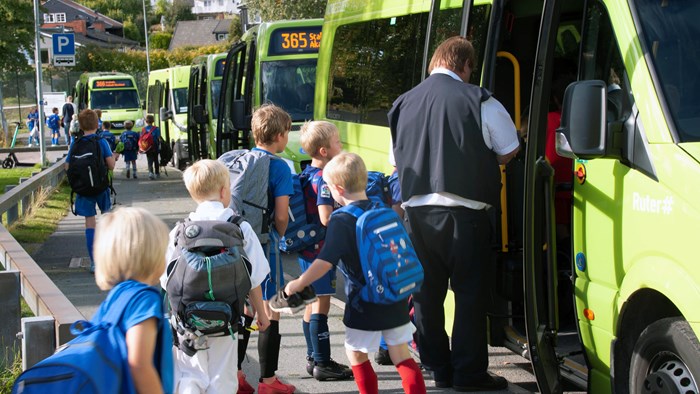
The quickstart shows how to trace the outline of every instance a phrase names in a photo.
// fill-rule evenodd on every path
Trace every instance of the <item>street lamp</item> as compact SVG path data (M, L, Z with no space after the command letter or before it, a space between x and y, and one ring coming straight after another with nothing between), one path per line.
M150 65L149 46L148 31L147 18L145 0L142 0L143 8L144 27L145 39L146 47L147 69L147 73L150 74Z

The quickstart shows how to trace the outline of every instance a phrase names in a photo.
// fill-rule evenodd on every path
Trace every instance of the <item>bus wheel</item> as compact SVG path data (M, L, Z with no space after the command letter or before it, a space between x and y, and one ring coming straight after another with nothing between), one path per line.
M185 169L185 162L182 161L180 157L180 151L179 153L180 148L176 145L175 145L173 150L173 154L172 163L173 167L178 169L182 171L183 170Z
M659 320L648 326L642 333L636 343L631 357L629 389L631 393L699 393L697 380L700 376L700 344L697 337L687 322L678 316Z

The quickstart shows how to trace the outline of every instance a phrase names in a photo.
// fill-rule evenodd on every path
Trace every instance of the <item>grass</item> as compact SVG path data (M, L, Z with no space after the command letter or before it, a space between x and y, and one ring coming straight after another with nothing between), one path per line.
M19 179L23 177L30 177L33 172L41 171L41 166L38 164L33 167L19 167L8 169L4 169L0 170L0 194L4 194L6 185L19 185Z
M70 188L65 180L55 189L40 196L30 209L27 215L21 218L8 229L13 236L29 254L38 248L56 229L60 221L66 214L69 206ZM0 363L0 394L10 394L13 383L22 371L21 360L21 354L17 353L13 364L6 368L4 363ZM0 171L0 185L17 184L20 177L32 175L30 174L38 168L14 168ZM34 316L25 301L21 300L21 316L25 317ZM0 191L4 192L4 185Z

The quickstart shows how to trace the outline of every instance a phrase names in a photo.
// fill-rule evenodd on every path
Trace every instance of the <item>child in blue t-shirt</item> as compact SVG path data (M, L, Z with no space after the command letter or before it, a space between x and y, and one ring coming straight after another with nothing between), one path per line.
M85 196L77 194L75 202L75 209L74 213L79 216L85 216L85 223L86 245L91 261L90 271L94 272L93 246L95 233L96 221L96 205L103 214L107 212L111 209L110 190L108 186L104 191L97 195L93 196ZM66 172L70 165L70 157L75 144L83 138L95 138L99 140L99 145L101 150L102 156L109 171L114 169L115 161L111 150L107 141L101 138L96 135L98 120L96 113L89 109L81 111L78 117L80 128L84 133L82 137L75 139L69 148L65 163Z
M117 161L119 156L116 152L117 144L117 140L115 135L111 131L111 122L105 120L102 124L102 129L97 132L98 136L106 140L113 154L115 161Z
M128 357L125 357L124 366L128 365L127 374L122 392L132 386L129 392L150 393L172 393L174 380L171 331L165 315L163 300L158 290L151 288L159 283L159 278L162 273L168 239L168 229L164 222L143 208L125 207L104 216L97 227L97 235L95 239L95 260L96 264L95 281L100 289L109 291L107 298L99 307L92 320L96 321L115 305L128 303L118 324L124 333ZM136 295L127 299L124 292L136 290Z
M39 145L38 130L39 115L37 107L35 105L30 111L27 116L27 125L29 132L28 146L31 147L34 140L38 146Z
M312 121L303 125L300 131L300 142L303 149L312 159L311 163L303 170L301 176L307 210L307 222L326 226L334 209L340 206L333 200L329 187L322 178L323 168L331 159L342 152L343 148L337 128L331 123L324 121ZM337 379L352 379L352 371L346 366L338 363L331 358L330 334L328 324L328 315L330 308L330 299L336 292L336 271L334 267L322 277L311 284L318 298L314 303L306 306L302 322L302 326L307 346L307 373L318 380ZM298 259L302 272L306 271L317 257L324 242L320 241L317 245L311 246L299 253Z
M262 283L262 287L265 312L270 320L270 327L259 335L258 349L260 364L260 378L258 392L294 392L295 386L281 382L276 376L281 340L279 325L280 314L271 310L268 301L284 286L282 267L278 250L279 234L284 234L288 224L289 197L294 193L290 169L282 159L271 158L269 168L268 195L272 197L269 202L268 212L272 212L272 223L269 242L262 245L270 265L270 272ZM283 152L287 144L291 125L291 117L282 108L268 104L262 106L254 112L251 122L251 128L256 147L252 150L272 155ZM251 386L245 381L243 373L239 372L239 392L247 392ZM247 339L245 336L239 343L239 370L240 372L240 362L247 346Z
M137 170L136 163L138 151L138 144L139 134L132 130L134 123L131 121L124 122L125 130L120 136L120 141L123 145L124 148L121 154L124 156L125 166L125 172L126 178L129 178L132 174L134 179L137 179Z
M324 245L316 260L299 278L288 283L284 290L286 294L291 295L298 292L324 275L332 268L341 265L341 270L346 277L346 296L348 301L344 313L343 322L346 327L345 342L346 353L351 363L356 383L361 393L378 393L378 379L368 358L368 353L377 351L381 336L386 339L390 356L401 377L403 389L407 393L426 393L425 383L419 366L411 356L408 346L416 327L409 321L408 304L404 300L391 304L377 304L362 301L359 297L360 287L356 284L364 281L360 254L356 242L356 218L348 213L339 213L332 216L329 222ZM361 158L354 153L340 153L324 167L323 179L328 183L333 199L343 205L356 205L364 210L370 209L373 204L367 197L365 190L367 181L367 170Z
M51 140L52 146L56 146L58 143L60 135L60 117L58 114L58 108L53 106L52 110L52 114L47 117L46 123L51 132L52 137Z

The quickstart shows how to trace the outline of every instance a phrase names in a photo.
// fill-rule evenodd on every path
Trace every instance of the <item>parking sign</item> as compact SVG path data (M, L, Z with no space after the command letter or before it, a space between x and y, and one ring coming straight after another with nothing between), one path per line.
M52 35L52 54L54 66L75 66L75 39L73 33L57 33Z

